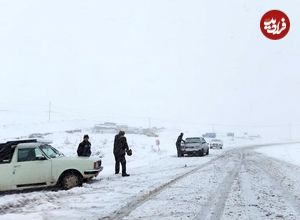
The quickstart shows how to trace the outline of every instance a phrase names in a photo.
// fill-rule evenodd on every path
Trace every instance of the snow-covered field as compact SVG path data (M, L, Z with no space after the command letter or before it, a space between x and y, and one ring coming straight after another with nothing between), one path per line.
M300 166L300 144L292 144L290 145L278 146L266 147L257 149L256 151L263 154L277 159L282 160L295 165Z
M242 166L239 157L240 153L235 149L248 149L250 145L260 144L273 141L261 138L257 139L236 138L233 140L223 137L225 144L223 150L211 150L209 156L201 157L191 157L177 158L175 144L179 131L165 129L158 137L161 143L159 152L155 144L156 138L139 135L126 135L129 144L133 151L133 157L127 157L127 169L131 176L126 178L114 174L114 161L112 150L114 134L99 134L93 133L85 121L80 127L76 127L72 124L60 123L43 128L41 132L49 132L46 138L53 141L53 146L68 156L76 156L76 149L84 134L89 134L92 145L93 157L101 157L104 169L96 179L80 187L65 191L57 191L47 190L14 194L8 194L0 195L0 219L22 220L27 219L119 219L123 218L134 219L187 219L193 216L199 219L200 212L207 217L212 216L210 210L205 210L202 205L213 207L209 201L217 200L214 196L219 193L223 194L228 191L235 182L236 173L246 168ZM25 131L32 133L37 131L29 128L24 130L20 128L14 134L13 129L6 131L9 137L26 136ZM223 215L222 207L226 209L226 198L224 200L211 210L216 209L219 217ZM69 133L65 130L79 128L81 132ZM231 219L229 214L225 212L225 219ZM189 135L196 135L198 131L192 131ZM182 212L178 211L178 204ZM236 210L243 210L240 206ZM230 209L233 215L237 214ZM232 174L227 174L233 169ZM225 197L230 201L230 196ZM176 193L183 195L178 197ZM269 147L261 149L272 149ZM166 204L175 205L171 207ZM222 188L223 183L225 188Z

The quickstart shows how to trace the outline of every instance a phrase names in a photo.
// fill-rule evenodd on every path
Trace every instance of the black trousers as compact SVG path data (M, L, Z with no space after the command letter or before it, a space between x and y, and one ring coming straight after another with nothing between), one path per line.
M122 174L126 174L126 163L125 154L121 155L118 155L114 154L115 158L115 173L118 174L120 170L120 162L122 166Z
M176 144L177 151L177 155L178 157L182 155L181 154L180 146L181 148L180 144Z

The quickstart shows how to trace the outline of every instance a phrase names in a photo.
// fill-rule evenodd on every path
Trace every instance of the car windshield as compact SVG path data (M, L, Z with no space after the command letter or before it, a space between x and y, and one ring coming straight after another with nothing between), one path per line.
M187 138L186 141L186 143L201 143L201 139L199 138Z
M221 142L221 140L217 139L213 139L210 141L215 142Z
M64 155L57 150L51 146L49 145L43 145L41 146L40 147L40 148L43 152L44 153L50 158L54 158L59 157Z

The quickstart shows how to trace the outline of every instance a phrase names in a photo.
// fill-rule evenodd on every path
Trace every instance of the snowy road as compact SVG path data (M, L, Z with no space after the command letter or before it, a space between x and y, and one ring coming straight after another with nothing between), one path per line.
M231 219L300 219L300 168L277 160L266 157L251 150L251 148L246 148L229 151L216 160L210 162L171 185L161 192L142 202L139 207L132 210L127 210L128 215L124 219ZM119 217L123 217L122 212Z
M262 146L236 148L226 151L214 151L207 157L187 157L183 158L169 157L163 164L157 161L147 166L135 167L135 174L128 178L124 178L114 175L99 178L90 184L86 184L82 187L66 191L60 191L56 192L46 191L0 196L0 219L63 219L67 218L74 219L174 219L286 219L300 219L300 167L269 157L255 151L253 151Z

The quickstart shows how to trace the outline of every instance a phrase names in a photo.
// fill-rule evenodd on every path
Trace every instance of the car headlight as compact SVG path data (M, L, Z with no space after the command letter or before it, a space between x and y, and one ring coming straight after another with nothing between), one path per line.
M102 164L101 160L94 162L94 169L99 169L101 166L101 162Z
M94 162L94 169L98 169L98 162Z

